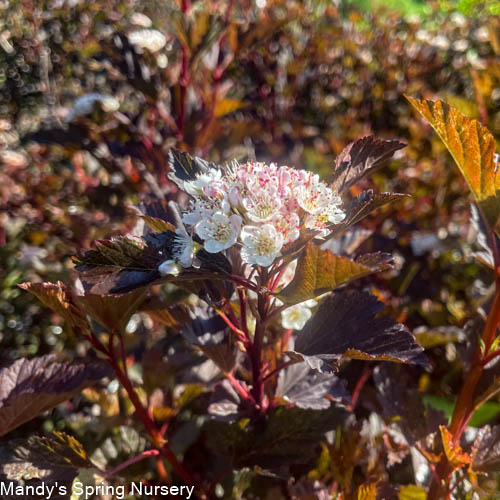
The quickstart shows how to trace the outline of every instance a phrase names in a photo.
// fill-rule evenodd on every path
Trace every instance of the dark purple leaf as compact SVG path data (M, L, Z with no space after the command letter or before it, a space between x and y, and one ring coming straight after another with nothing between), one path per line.
M50 437L40 436L32 436L23 440L18 439L9 441L0 451L0 478L8 488L11 482L14 488L23 484L35 487L43 484L47 486L54 486L52 499L71 498L71 485L76 476L84 472L87 477L95 473L102 477L102 472L97 469L87 457L82 445L74 438L61 432L54 432ZM31 499L30 495L24 496L14 495L9 497L4 496L0 498L22 498ZM63 489L61 485L65 485L67 494L63 495Z
M362 220L372 212L386 204L398 201L409 196L405 194L395 193L374 193L372 189L361 192L346 208L346 217L343 222L333 227L332 237L344 231L351 226Z
M290 408L282 406L268 413L265 418L252 420L244 425L240 422L230 423L212 420L205 425L205 433L208 446L216 452L229 458L235 468L258 466L266 468L272 468L293 463L306 463L315 453L315 448L326 432L336 428L347 417L347 411L332 404L329 409L323 410L302 409L297 407Z
M330 405L330 400L324 397L328 396L337 401L347 401L351 398L346 390L345 385L336 375L328 373L319 373L311 368L305 363L297 363L289 366L279 373L276 391L276 396L284 399L289 402L293 403L300 408L309 409L327 409Z
M422 353L423 349L416 344L413 336L405 326L386 316L375 317L385 306L374 297L366 292L346 289L332 294L323 301L315 314L298 334L294 350L289 353L293 359L305 361L313 368L320 371L330 371L329 364L335 365L342 358L348 358L366 360L381 360L428 365L427 359Z
M399 366L391 365L380 365L375 368L373 376L384 415L390 423L397 417L397 424L400 428L408 444L413 445L418 441L439 430L439 425L446 425L446 418L443 413L431 407L425 405L416 387L416 383L412 383L408 375Z
M333 186L340 192L358 181L367 174L371 174L393 156L396 151L401 149L407 145L395 140L376 139L372 136L368 136L357 140L347 145L337 157L335 163L333 178Z
M84 360L67 361L56 355L47 355L29 360L24 358L17 360L7 367L0 369L0 437L6 433L79 393L83 389L110 375L111 370L108 365L97 360L90 361Z
M232 345L232 337L228 330L227 326L220 316L210 309L197 308L191 313L192 321L181 332L187 341L196 346L224 372L230 372L233 368L236 361L235 358Z
M208 413L218 420L229 422L233 422L239 417L239 408L241 404L241 400L239 395L227 379L225 379L216 386L209 403Z

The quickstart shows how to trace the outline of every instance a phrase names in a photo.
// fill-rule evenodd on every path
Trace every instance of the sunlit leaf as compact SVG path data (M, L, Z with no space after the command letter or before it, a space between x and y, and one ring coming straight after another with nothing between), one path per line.
M294 278L291 283L278 294L279 299L288 304L295 304L318 296L326 292L332 291L342 285L366 276L375 272L390 268L391 255L383 254L378 254L375 258L372 253L372 258L364 256L362 260L355 261L348 258L334 255L331 251L322 249L312 243L308 243L299 258Z
M71 326L86 324L86 321L76 306L73 303L64 284L60 282L54 283L39 283L27 282L19 285L19 287L33 294L45 305L64 318Z
M445 426L440 426L440 430L442 439L443 447L448 461L453 469L454 470L461 468L467 464L471 463L471 459L470 455L464 452L461 448L459 444L453 441L453 437L449 431Z
M137 309L143 300L147 289L141 288L130 292L118 295L98 295L92 294L74 295L74 300L86 314L102 325L106 329L111 332L123 333L124 330L131 316Z
M467 182L475 200L483 212L491 228L495 228L500 214L500 178L495 171L494 155L496 147L496 141L490 132L479 121L470 119L453 107L442 101L418 100L410 97L406 97L414 107L432 126L449 151Z
M80 442L70 435L55 431L49 436L31 436L26 439L16 439L8 441L2 448L0 452L0 477L12 481L15 486L21 485L35 487L42 484L54 489L56 493L60 492L58 485L65 485L67 493L71 491L71 484L78 475L88 473L93 479L92 484L103 481L103 473L88 458ZM57 498L65 498L56 494Z

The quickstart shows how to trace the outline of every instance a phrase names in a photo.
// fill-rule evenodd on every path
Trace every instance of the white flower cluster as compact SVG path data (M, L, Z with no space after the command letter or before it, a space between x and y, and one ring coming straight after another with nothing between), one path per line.
M298 239L302 230L314 231L317 236L327 236L331 230L331 225L341 222L346 217L340 207L341 199L317 174L284 166L279 167L275 164L268 165L260 162L250 162L232 165L224 170L213 168L199 175L192 181L184 181L183 189L193 197L189 213L183 214L183 222L201 239L206 252L216 253L241 244L241 258L246 264L268 267L279 257L284 246ZM175 261L185 267L191 267L195 246L187 233L178 231L174 251Z

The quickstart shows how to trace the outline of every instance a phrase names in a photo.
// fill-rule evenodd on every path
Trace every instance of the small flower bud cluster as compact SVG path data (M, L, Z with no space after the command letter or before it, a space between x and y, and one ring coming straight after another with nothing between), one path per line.
M341 199L317 174L284 166L279 167L275 164L268 165L260 162L249 162L241 165L234 164L224 169L212 168L200 174L193 180L183 182L184 191L193 197L189 211L183 215L183 222L201 239L206 252L217 253L236 245L241 245L241 258L246 264L268 267L281 255L283 247L297 240L304 230L323 237L331 233L331 225L340 223L346 217L340 207ZM191 265L194 246L186 233L175 242L174 257L184 267Z

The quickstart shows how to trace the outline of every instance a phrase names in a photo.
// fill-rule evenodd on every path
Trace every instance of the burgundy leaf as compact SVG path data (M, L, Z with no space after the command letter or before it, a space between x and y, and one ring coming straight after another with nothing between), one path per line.
M104 363L97 360L90 361L84 360L67 361L56 355L48 355L28 360L23 358L17 360L7 367L0 369L0 437L17 427L79 393L83 389L102 379L110 374L110 368Z
M367 360L382 360L409 363L416 363L427 366L428 360L422 353L423 349L415 343L414 337L405 326L396 322L390 317L375 317L385 306L374 297L366 292L346 289L332 294L322 302L317 312L297 335L294 351L288 353L294 359L305 361L313 368L320 371L331 371L329 364L335 365L339 359L344 358Z
M372 136L366 136L347 145L336 158L333 177L333 185L339 192L355 183L366 175L373 172L391 158L396 151L407 146L397 140L392 140L376 139Z
M289 402L293 403L300 408L308 409L327 409L330 405L330 400L324 397L328 395L337 401L345 400L349 400L349 395L346 390L345 385L336 375L328 373L319 373L313 370L305 363L300 363L291 365L279 373L276 391L276 396L284 399Z

